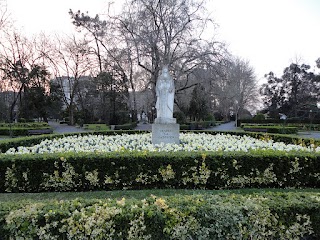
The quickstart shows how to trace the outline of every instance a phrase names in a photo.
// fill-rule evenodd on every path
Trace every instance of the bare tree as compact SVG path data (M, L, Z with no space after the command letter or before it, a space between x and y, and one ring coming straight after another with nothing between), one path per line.
M93 61L90 57L88 46L88 42L83 39L78 39L74 36L62 39L56 38L56 41L51 44L51 50L42 52L43 55L50 64L51 67L54 71L55 78L63 89L63 99L68 111L70 124L73 125L75 124L74 114L76 106L75 103L77 94L79 91L79 83L83 77L89 76L92 66Z
M258 89L257 82L253 68L250 66L249 62L237 57L233 57L223 68L224 74L219 78L217 80L213 86L213 94L220 110L223 114L226 119L230 118L229 117L230 110L232 110L237 118L239 113L246 109L253 110L257 106L258 98Z
M9 22L9 18L10 14L8 12L7 8L7 4L6 0L0 0L0 31L4 29Z
M127 9L117 18L121 26L128 34L128 38L132 43L135 49L138 65L150 74L150 80L148 84L152 90L154 89L160 69L164 65L169 65L173 73L175 82L184 81L181 87L185 89L194 86L185 83L187 74L200 67L204 63L206 56L210 56L213 61L219 53L220 44L212 41L205 41L202 37L203 32L210 20L205 14L204 1L190 0L170 0L166 1L160 0L155 1L147 0L131 0L126 3ZM179 87L175 90L180 91Z

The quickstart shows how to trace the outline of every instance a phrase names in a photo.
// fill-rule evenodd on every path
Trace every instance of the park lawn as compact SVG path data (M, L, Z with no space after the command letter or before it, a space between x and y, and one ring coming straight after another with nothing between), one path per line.
M181 189L159 189L137 190L128 190L106 191L73 192L54 192L32 193L0 193L0 202L9 202L30 201L34 202L41 201L49 201L72 200L77 198L90 199L104 199L108 198L113 199L119 199L123 198L130 199L136 199L141 200L145 198L150 197L150 195L154 195L159 197L179 195L202 195L233 194L244 195L253 194L262 195L266 193L320 193L320 189L283 189L263 188L259 189L251 188L244 189L224 190L203 190Z
M108 125L104 124L84 124L84 128L88 130L97 131L103 131L110 130L110 127Z

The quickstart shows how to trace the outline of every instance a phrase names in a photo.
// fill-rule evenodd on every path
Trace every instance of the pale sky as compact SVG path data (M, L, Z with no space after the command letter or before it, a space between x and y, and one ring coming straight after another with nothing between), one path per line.
M280 77L284 68L297 59L301 59L303 63L310 64L314 70L315 64L315 60L320 57L320 0L208 0L208 11L212 13L211 17L220 26L214 34L217 40L226 42L230 53L248 60L256 72L257 77L261 82L265 73L273 71ZM74 28L71 22L68 12L70 8L74 11L80 10L83 12L88 11L91 16L105 13L108 8L107 1L103 0L7 0L8 9L12 18L16 21L15 25L18 29L22 29L26 34L36 34L41 32L52 33L70 33ZM119 2L119 0L114 0L114 2Z

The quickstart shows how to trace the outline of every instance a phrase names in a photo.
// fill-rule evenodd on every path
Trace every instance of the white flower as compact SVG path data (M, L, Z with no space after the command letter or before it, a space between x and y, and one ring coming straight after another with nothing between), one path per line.
M246 136L236 136L228 134L220 134L214 135L202 133L201 134L189 133L180 133L180 144L161 144L153 145L151 141L151 133L147 133L145 134L134 134L130 135L126 134L113 136L95 135L77 136L71 136L50 140L47 139L36 145L31 147L27 147L19 146L16 151L14 148L10 148L5 154L42 153L80 152L95 152L100 153L104 152L137 151L158 152L167 151L165 152L188 151L222 151L227 152L242 151L247 152L253 150L264 150L287 151L285 152L293 151L320 152L320 147L315 148L311 146L307 147L291 144L286 144L282 142L274 142L273 140L265 141Z

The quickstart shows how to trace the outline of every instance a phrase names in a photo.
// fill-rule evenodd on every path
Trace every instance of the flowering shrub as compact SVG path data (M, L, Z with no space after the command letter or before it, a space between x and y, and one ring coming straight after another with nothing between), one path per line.
M305 237L312 237L316 238L320 236L319 222L320 206L320 193L279 193L269 193L241 195L234 194L206 195L178 195L163 197L151 196L144 199L124 199L119 200L103 199L95 199L91 200L79 199L67 201L51 201L44 203L33 202L23 206L12 203L7 207L3 216L5 223L0 229L4 229L1 236L7 239L149 239L301 239Z

